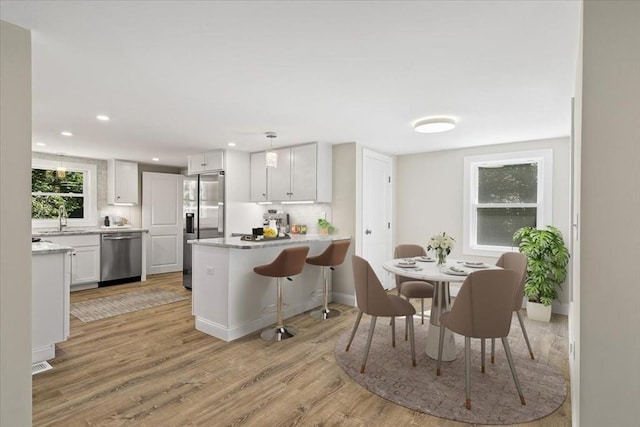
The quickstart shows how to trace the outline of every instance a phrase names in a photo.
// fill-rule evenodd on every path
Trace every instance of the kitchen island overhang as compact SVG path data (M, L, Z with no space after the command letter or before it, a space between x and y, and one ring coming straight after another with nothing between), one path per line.
M284 248L298 246L310 246L309 256L320 255L334 240L350 240L350 236L330 235L294 235L291 239L250 241L245 241L238 237L190 240L193 260L192 309L195 320L195 329L226 341L231 341L258 331L275 323L276 319L276 283L274 279L258 275L252 270L255 266L267 264L273 261ZM322 269L312 265L305 265L303 272L285 283L283 292L284 309L284 319L323 305L323 282Z

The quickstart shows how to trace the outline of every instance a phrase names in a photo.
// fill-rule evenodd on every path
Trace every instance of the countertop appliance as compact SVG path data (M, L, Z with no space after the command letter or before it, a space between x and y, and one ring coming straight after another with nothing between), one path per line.
M101 260L100 279L99 286L104 286L132 281L140 281L142 270L142 232L119 232L101 234Z
M264 226L268 225L270 221L275 221L275 224L279 232L281 231L287 233L290 231L289 226L289 214L282 212L269 212L263 214Z
M192 248L187 242L188 240L223 237L224 233L225 209L224 170L211 173L188 176L184 178L184 194L183 209L185 217L185 223L183 242L183 286L187 289L191 289L192 271Z

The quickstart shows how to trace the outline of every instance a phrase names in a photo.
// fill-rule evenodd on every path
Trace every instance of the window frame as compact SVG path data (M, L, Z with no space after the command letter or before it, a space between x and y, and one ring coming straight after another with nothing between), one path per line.
M481 245L477 243L477 214L478 208L489 207L536 207L536 224L539 229L551 223L552 217L553 152L551 148L527 151L470 156L465 156L464 161L463 221L463 254L467 255L490 256L496 256L509 251L517 252L518 248L514 246ZM537 163L537 203L478 203L478 171L480 167L493 167L528 163Z
M95 164L81 163L73 163L55 160L39 159L32 159L32 169L42 169L55 170L60 166L65 167L67 171L80 172L84 173L83 182L84 214L84 218L67 218L67 226L97 226L97 168ZM32 218L32 228L46 228L57 227L59 223L58 219L36 219Z

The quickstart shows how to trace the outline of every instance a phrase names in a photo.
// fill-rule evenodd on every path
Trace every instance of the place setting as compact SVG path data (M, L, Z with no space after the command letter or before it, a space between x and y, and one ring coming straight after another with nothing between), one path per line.
M396 261L395 264L398 267L405 269L421 270L422 268L421 267L417 265L416 260L413 258L404 258Z

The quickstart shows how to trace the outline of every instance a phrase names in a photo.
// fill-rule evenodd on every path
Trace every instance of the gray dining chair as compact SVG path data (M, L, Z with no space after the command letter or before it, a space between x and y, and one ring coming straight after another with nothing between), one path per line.
M527 258L524 254L517 252L507 252L502 254L496 262L496 266L516 272L517 276L516 278L517 286L513 303L513 311L516 313L531 359L535 360L534 355L523 319L521 311L523 304L525 281L526 283L527 262ZM485 373L485 362L484 358L485 350L485 340L481 341L481 371ZM495 364L495 339L491 339L491 364Z
M526 404L517 375L513 361L507 337L510 329L512 316L512 303L516 289L516 272L509 270L482 270L473 272L467 277L459 291L454 304L449 312L443 313L440 317L441 326L436 375L440 376L444 336L446 328L465 337L465 408L471 409L470 385L471 373L470 338L501 338L512 376L518 392L522 406Z
M369 263L360 256L352 255L353 274L356 294L356 301L359 311L348 343L345 351L349 351L350 346L354 338L363 314L369 314L371 318L367 342L360 369L360 373L364 373L376 322L378 316L391 317L392 344L395 348L395 316L405 316L407 327L409 331L412 361L412 366L416 367L415 344L413 322L413 316L416 312L414 307L407 301L398 296L387 294Z
M434 285L428 281L420 280L399 275L396 275L396 287L398 294L404 296L408 301L412 298L420 298L421 302L421 324L424 324L424 298L433 298L434 292ZM395 247L394 254L394 258L411 258L421 256L425 256L426 252L422 246L413 244L403 244ZM405 341L407 338L405 331Z

